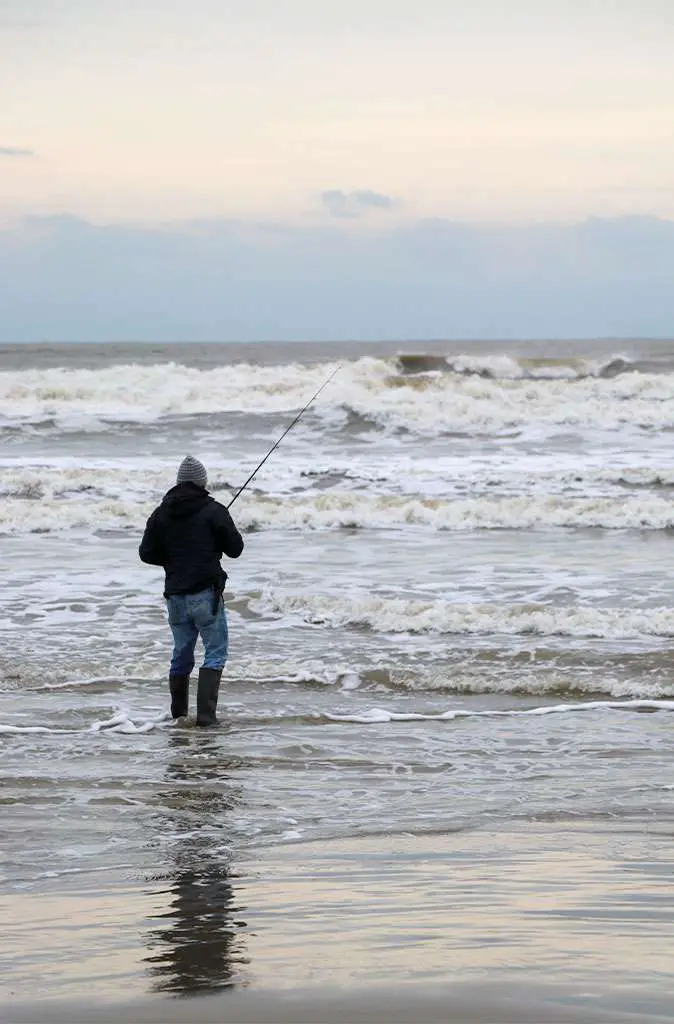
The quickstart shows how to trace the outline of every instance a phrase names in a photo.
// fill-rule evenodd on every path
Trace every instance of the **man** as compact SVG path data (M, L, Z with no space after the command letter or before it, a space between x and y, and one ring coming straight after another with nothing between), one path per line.
M207 471L199 460L187 455L178 469L176 485L170 489L148 520L139 549L141 561L164 567L166 577L164 595L167 601L169 622L173 635L174 647L169 676L172 715L174 719L187 715L190 675L195 663L194 653L198 636L202 639L205 655L198 679L196 725L201 726L217 725L216 712L220 681L228 652L228 634L223 595L227 575L219 564L222 555L237 559L245 545L227 509L207 492Z

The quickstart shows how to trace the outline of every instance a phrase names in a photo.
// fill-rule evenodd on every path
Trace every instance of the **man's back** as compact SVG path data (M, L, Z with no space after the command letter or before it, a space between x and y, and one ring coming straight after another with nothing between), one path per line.
M165 595L194 593L211 587L221 590L226 580L226 574L219 563L222 555L237 559L243 550L244 543L226 508L220 504L202 487L188 481L176 485L167 492L161 504L152 514L148 521L139 552L142 561L164 567L166 574Z
M207 472L202 462L188 455L179 466L175 487L170 489L148 520L139 549L141 561L164 568L166 576L164 592L174 645L169 674L171 714L175 720L188 714L190 674L195 664L195 646L200 636L204 647L204 662L200 668L197 692L197 726L212 726L217 724L216 712L220 681L228 654L228 631L223 592L227 576L220 564L222 555L237 559L244 548L243 541L227 509L214 500L207 490Z

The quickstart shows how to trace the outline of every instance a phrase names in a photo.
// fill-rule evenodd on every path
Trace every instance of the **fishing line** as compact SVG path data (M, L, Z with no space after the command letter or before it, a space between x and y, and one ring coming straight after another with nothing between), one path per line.
M267 460L279 446L282 441L298 422L304 413L312 404L324 389L332 380L341 368L341 364L339 364L307 403L300 411L274 444L251 474L235 494L226 507L229 509L240 495L246 488Z

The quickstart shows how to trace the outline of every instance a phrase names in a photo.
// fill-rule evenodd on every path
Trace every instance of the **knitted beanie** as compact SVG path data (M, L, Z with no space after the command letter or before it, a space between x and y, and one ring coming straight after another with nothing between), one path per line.
M177 475L177 484L188 482L192 482L202 488L206 488L207 482L207 471L203 464L197 459L191 456L187 456L180 465Z

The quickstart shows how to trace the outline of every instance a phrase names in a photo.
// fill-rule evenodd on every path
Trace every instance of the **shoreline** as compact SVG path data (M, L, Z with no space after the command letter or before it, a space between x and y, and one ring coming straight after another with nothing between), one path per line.
M47 1004L27 1004L9 1009L9 1015L3 1018L9 1024L184 1024L188 1020L193 1024L294 1024L339 1024L350 1020L362 1024L538 1024L644 1024L645 1018L652 1024L668 1024L672 1019L670 1002L651 1000L645 1010L621 1009L619 994L611 1007L604 1008L588 1005L588 993L555 987L467 985L443 987L401 986L382 988L365 988L351 991L319 990L232 992L219 997L207 997L185 1001L156 1001L118 1002L104 1006L83 1002L62 1002Z
M617 1021L671 1019L674 1003L668 941L671 917L665 912L673 849L669 836L628 821L567 824L537 822L518 828L297 843L264 850L232 866L211 855L205 838L190 834L155 878L134 879L132 871L103 885L100 874L88 887L81 876L67 888L20 891L2 897L4 928L0 952L8 965L3 1018L12 1021L184 1021L187 995L190 1020L290 1021L345 1020L437 1021L440 1008L462 1021Z

